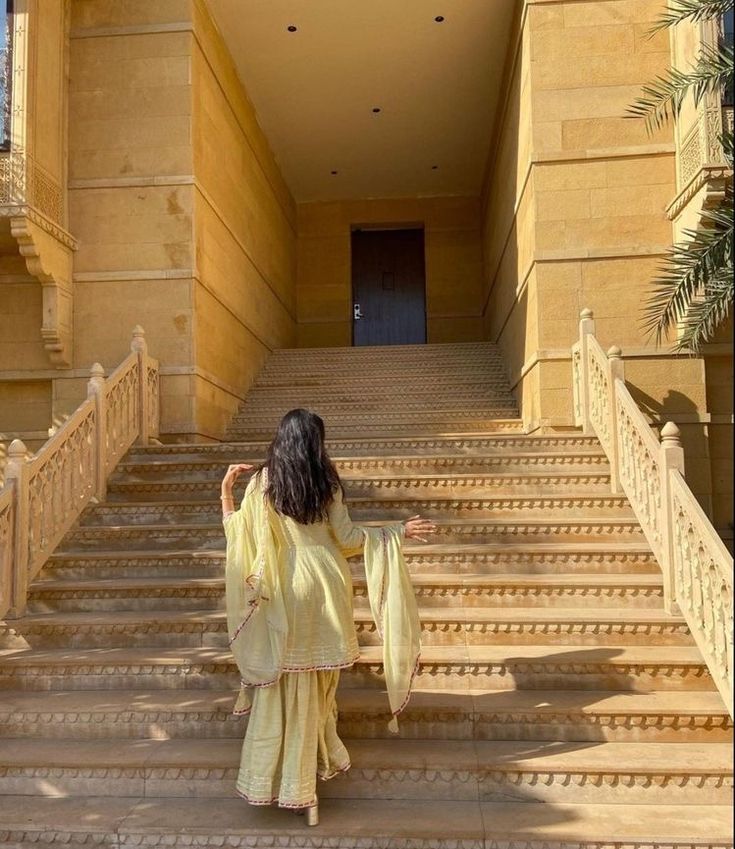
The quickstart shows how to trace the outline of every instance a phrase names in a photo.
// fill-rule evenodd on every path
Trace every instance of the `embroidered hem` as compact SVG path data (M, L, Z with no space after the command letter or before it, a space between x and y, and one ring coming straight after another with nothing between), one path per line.
M289 809L298 809L310 807L317 803L317 797L313 796L309 801L289 802L281 802L279 795L266 800L262 799L256 799L249 796L238 788L234 789L238 796L254 806L268 806L276 803L280 808ZM328 773L317 773L317 778L323 781L327 781L339 775L346 773L351 767L351 762L348 762L340 767L336 767Z

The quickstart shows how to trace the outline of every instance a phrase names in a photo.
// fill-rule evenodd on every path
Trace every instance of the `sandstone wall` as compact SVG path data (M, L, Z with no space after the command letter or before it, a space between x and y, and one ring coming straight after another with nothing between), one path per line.
M162 363L162 432L169 437L219 438L270 349L295 343L295 209L229 57L202 1L174 0L162 4L83 2L73 4L70 139L71 227L81 242L74 269L77 298L75 359L81 368L96 359L115 365L126 353L130 330L137 321L144 325L153 353Z
M196 374L192 380L199 432L207 436L220 436L271 350L296 345L296 206L276 164L224 44L201 0L194 3L194 35L191 70L193 102L194 231L196 264L193 297Z
M711 509L711 481L705 426L709 417L702 360L671 356L665 346L657 350L641 328L641 308L656 268L674 233L666 210L676 192L673 128L669 126L649 137L642 122L625 117L626 109L644 85L670 63L669 34L648 35L660 6L657 0L609 0L598 2L529 0L519 18L517 38L508 60L508 97L484 192L485 305L484 320L486 336L500 344L508 360L511 376L527 428L564 428L572 424L569 348L577 335L577 316L582 307L591 307L597 320L597 335L604 347L621 345L632 392L654 421L673 419L681 427L690 463L689 481L707 509Z

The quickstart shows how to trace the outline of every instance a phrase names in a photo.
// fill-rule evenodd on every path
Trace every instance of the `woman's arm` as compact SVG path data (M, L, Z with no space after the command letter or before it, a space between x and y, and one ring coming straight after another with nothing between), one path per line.
M339 546L343 552L359 552L363 546L365 533L362 527L352 522L347 508L344 503L342 489L338 488L334 495L334 499L328 509L329 520L333 534Z
M359 551L363 544L365 533L363 527L352 522L343 499L342 489L339 489L335 494L334 500L329 509L329 517L331 526L340 548L344 551ZM434 533L437 526L432 522L419 516L414 516L404 522L390 523L399 525L405 538L410 539L415 539L426 542L426 535Z
M233 490L234 484L239 476L248 471L252 470L253 466L246 464L233 464L229 466L221 484L221 493L220 497L222 510L222 516L223 520L236 511L235 508Z

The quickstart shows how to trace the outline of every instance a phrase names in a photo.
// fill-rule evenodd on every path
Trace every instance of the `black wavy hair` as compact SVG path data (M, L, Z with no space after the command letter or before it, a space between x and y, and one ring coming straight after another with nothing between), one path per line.
M279 423L275 437L270 445L264 462L258 471L267 470L266 495L277 512L289 517L302 524L310 524L326 519L328 508L334 499L334 494L342 485L338 474L326 451L324 421L316 414L301 407L287 412Z

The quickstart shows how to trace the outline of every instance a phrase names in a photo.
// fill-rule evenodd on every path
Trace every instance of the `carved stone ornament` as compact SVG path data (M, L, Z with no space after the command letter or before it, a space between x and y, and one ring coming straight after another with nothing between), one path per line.
M45 348L52 363L60 368L69 367L71 362L72 316L72 257L77 243L60 224L62 217L62 192L55 180L36 164L27 153L19 151L0 156L0 217L9 220L11 234L17 243L29 273L38 280L43 289L43 312L41 334Z
M18 246L20 254L24 257L28 272L40 282L43 292L41 335L44 346L52 363L59 368L71 367L73 297L72 292L72 247L67 240L61 240L38 222L32 210L26 209L22 215L16 215L10 218L10 231Z

